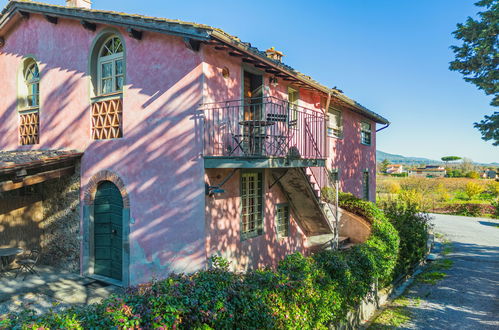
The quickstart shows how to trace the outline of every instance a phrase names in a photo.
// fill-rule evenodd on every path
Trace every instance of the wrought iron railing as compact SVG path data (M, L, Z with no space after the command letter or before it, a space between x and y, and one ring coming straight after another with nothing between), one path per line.
M204 156L225 157L282 157L312 159L325 159L327 155L326 140L325 134L326 130L326 118L322 112L302 107L274 97L265 97L203 104L200 109L204 112Z

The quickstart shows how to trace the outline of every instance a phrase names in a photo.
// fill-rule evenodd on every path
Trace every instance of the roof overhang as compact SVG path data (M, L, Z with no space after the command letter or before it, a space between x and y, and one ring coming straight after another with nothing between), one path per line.
M191 41L217 44L222 44L259 63L267 72L288 80L297 82L301 86L321 92L331 97L338 103L363 116L381 124L390 124L387 119L361 105L334 88L328 88L309 77L278 61L271 59L263 52L254 47L223 31L206 25L139 15L132 15L118 12L97 10L45 4L26 0L11 0L0 14L0 39L8 34L18 20L29 18L29 12L44 15L50 22L54 17L78 20L83 24L104 24L122 27L128 30L132 35L138 31L147 31L174 35L182 37L192 46Z
M0 163L0 192L3 192L37 184L50 180L73 175L75 172L77 162L82 157L83 153L67 153L52 157L27 161ZM8 156L9 152L3 152L0 156L0 162L3 156ZM11 152L12 154L19 152Z

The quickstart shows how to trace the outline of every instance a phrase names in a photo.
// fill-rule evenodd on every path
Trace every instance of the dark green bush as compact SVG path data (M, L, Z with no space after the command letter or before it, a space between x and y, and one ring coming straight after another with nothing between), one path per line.
M110 298L99 304L83 308L72 308L59 313L50 312L39 317L28 311L20 314L12 314L0 319L0 329L70 328L74 329L121 328L162 328L201 329L218 328L263 329L290 328L311 329L326 329L330 325L343 321L349 311L355 308L371 291L375 283L386 285L392 281L399 247L399 238L394 227L372 203L360 200L350 195L341 195L341 205L350 211L366 217L372 225L372 234L366 242L355 246L347 252L323 251L311 257L305 257L298 253L290 255L280 262L276 270L267 269L251 271L245 274L239 274L229 271L227 262L219 258L212 259L212 269L205 271L200 271L192 275L174 274L165 279L129 289L119 296Z
M385 202L381 205L387 217L398 232L400 238L400 242L398 258L395 268L395 277L406 274L412 270L413 266L425 256L427 249L428 234L430 223L429 224L430 217L427 213L423 213L418 207L418 203L414 203L409 200L394 200Z

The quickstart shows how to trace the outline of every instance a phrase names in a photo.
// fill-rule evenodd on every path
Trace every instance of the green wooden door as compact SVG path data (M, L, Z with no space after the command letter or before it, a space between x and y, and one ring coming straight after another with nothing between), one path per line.
M122 280L122 225L123 202L121 194L118 188L112 183L108 181L104 181L98 185L94 203L94 250L95 254L94 273L100 275L112 278L118 280Z

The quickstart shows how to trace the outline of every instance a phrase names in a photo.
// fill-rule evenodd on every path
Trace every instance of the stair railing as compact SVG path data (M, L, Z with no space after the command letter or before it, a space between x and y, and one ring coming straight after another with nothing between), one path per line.
M339 247L339 184L338 180L332 180L327 168L323 167L309 167L310 171L315 182L319 187L320 192L319 195L319 202L322 202L322 192L323 188L330 187L334 188L334 201L333 199L334 209L329 202L324 203L334 217L334 229L331 225L329 219L327 219L330 226L334 234L334 238L332 244L332 249L338 249ZM307 121L305 119L305 130L308 136L312 138L312 132L311 132ZM314 147L318 155L322 158L322 155L318 146L315 142ZM316 169L320 172L316 173L313 169Z

